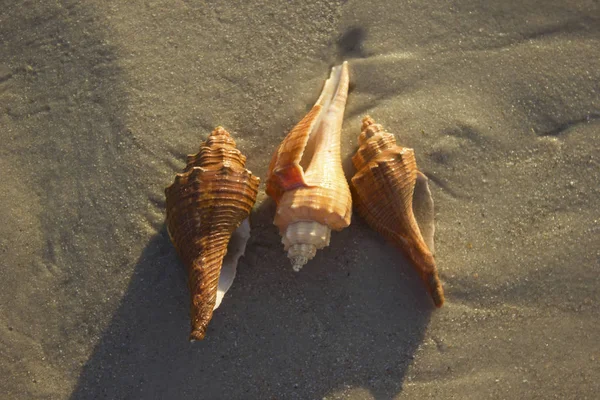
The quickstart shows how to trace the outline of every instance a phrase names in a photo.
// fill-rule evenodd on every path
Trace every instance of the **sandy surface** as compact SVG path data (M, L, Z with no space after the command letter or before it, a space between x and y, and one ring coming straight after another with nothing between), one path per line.
M600 7L597 1L432 1L428 2L362 1L84 1L3 1L0 8L0 141L0 398L13 399L526 399L593 399L600 391L600 211ZM348 174L362 115L370 114L416 151L419 166L432 179L437 218L436 255L447 294L447 306L435 311L411 266L357 217L299 275L292 272L272 223L274 208L261 192L253 218L253 235L234 284L211 323L206 341L189 344L186 277L164 230L163 191L212 128L221 124L233 133L253 172L264 178L272 150L314 102L331 65L344 59L350 62L352 86L344 127L342 149Z

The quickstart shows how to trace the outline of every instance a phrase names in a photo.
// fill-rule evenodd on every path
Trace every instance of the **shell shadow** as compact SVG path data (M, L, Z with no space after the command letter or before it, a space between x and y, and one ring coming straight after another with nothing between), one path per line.
M351 58L365 58L370 55L364 50L364 42L367 36L366 30L362 27L358 26L354 26L349 28L345 31L337 38L336 45L339 59L341 60Z
M349 387L367 388L377 399L389 399L400 392L404 376L423 337L432 307L416 276L408 266L398 266L398 254L359 220L343 231L332 235L331 246L323 250L299 273L294 273L280 243L278 232L271 222L275 206L267 199L252 214L253 234L238 269L238 276L213 318L204 341L188 343L188 298L185 273L170 242L164 227L152 238L139 258L128 289L108 328L85 366L71 399L156 398L196 399L200 397L237 399L258 398L279 398L294 399L319 398Z

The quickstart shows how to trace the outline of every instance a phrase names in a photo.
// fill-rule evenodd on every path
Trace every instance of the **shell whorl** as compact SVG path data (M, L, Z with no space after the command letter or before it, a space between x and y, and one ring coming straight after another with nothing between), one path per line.
M402 250L407 256L424 282L433 299L436 306L440 307L444 301L443 291L432 252L425 242L433 243L433 201L427 185L427 179L417 168L414 150L397 145L394 136L368 116L363 119L361 135L359 137L359 148L352 160L357 172L351 180L354 203L358 212L369 225ZM413 210L413 199L416 187L419 191L419 197L428 209L418 214L427 216L428 220L423 222L428 228L427 233L431 235L425 241Z
M282 236L282 242L284 245L284 250L288 251L288 256L291 260L294 271L298 272L306 263L316 255L316 251L329 245L330 241L331 230L328 226L315 221L299 221L289 225Z
M359 136L359 147L356 154L353 156L352 160L356 170L360 170L371 160L379 154L385 151L391 150L397 147L396 140L393 134L387 132L381 124L377 124L370 116L363 117L361 132Z
M218 125L211 133L205 142L201 145L198 153L187 156L187 164L184 170L184 173L195 167L201 167L205 169L212 170L220 169L224 166L244 169L246 161L246 157L237 149L235 142L229 133L222 127Z
M165 190L167 213L166 223L170 237L180 257L187 269L191 300L191 310L192 340L202 339L216 304L218 283L222 264L232 234L249 215L257 196L259 181L249 170L245 169L245 158L235 146L235 142L222 127L217 127L202 145L198 153L188 156L188 163L183 173L177 174L174 183Z

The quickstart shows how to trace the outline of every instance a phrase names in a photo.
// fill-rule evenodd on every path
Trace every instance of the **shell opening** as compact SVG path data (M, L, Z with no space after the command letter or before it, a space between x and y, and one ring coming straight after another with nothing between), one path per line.
M343 69L345 63L343 64L332 68L330 76L326 81L319 97L315 105L320 105L324 111L319 116L311 128L308 140L302 155L300 162L300 166L306 171L311 162L315 152L317 135L315 133L318 131L324 116L335 98L339 93Z
M223 298L232 285L236 275L237 267L240 257L244 254L247 242L250 237L250 227L249 220L247 217L234 232L230 239L220 272L218 283L216 302L213 310L217 309L220 305Z

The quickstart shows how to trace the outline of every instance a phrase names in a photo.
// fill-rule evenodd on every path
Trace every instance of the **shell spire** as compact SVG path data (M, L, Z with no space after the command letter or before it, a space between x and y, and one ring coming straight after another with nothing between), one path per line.
M274 153L269 168L266 193L278 203L274 224L278 226L282 238L282 242L296 272L315 255L317 250L329 245L331 230L341 230L349 225L351 217L351 194L341 166L340 143L344 110L348 94L349 77L347 62L333 68L316 103L307 115L293 128Z
M226 130L218 126L200 147L200 151L196 154L188 156L186 166L183 172L176 175L175 182L165 190L167 211L166 222L170 238L188 271L188 283L191 299L191 340L203 339L214 310L218 307L223 296L232 283L238 258L243 254L249 235L248 217L256 199L259 181L245 166L246 158L236 147L235 142ZM236 245L228 250L229 240ZM223 260L227 254L226 265Z
M418 170L413 149L397 145L393 134L388 132L367 115L362 122L362 131L359 137L359 148L352 160L357 171L351 181L354 202L358 213L364 218L369 225L402 250L412 263L424 282L436 306L441 307L444 302L444 296L435 261L433 244L434 224L433 201L429 190L427 177Z

